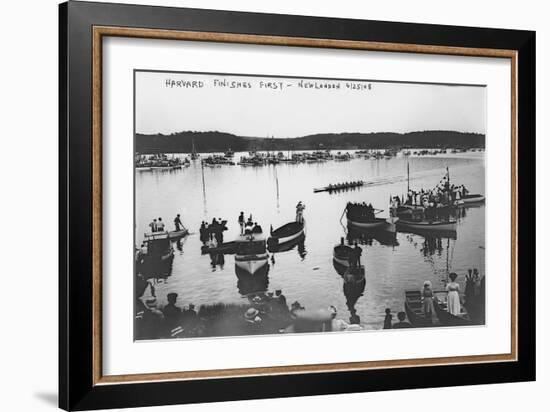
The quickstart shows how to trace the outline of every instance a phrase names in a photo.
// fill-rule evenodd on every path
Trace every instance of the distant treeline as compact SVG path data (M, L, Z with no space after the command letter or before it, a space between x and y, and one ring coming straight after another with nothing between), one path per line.
M337 150L368 149L413 148L485 148L485 134L465 133L453 131L422 131L406 133L377 132L371 133L338 133L317 134L293 138L268 138L246 137L216 131L202 132L183 131L169 135L158 134L154 135L136 134L136 152L141 153L190 153L194 142L196 152L222 152L230 148L234 151L273 151L326 149Z

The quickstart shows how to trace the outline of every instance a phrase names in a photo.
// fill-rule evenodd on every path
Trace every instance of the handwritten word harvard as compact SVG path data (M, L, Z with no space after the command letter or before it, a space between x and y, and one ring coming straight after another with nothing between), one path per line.
M166 79L165 82L165 87L172 88L203 88L204 86L204 82L202 81L196 81L180 80Z

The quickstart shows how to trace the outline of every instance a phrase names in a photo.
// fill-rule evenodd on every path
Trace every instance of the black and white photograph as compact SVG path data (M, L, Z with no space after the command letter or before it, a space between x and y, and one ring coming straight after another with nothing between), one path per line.
M486 89L483 85L410 83L378 80L306 78L242 74L195 73L134 70L135 224L135 340L198 338L251 335L393 330L403 328L461 327L485 324L485 161Z

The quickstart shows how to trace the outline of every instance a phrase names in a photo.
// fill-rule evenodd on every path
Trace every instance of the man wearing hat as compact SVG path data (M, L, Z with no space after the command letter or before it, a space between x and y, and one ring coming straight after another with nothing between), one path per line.
M176 304L177 298L179 294L172 292L167 294L168 303L163 309L163 313L166 321L169 327L174 327L181 319L181 315L182 313L180 308Z

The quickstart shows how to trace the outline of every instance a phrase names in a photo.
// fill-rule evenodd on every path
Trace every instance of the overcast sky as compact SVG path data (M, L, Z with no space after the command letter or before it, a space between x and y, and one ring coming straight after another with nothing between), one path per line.
M486 109L485 86L457 86L377 82L240 76L234 75L207 75L176 73L135 72L136 132L146 134L168 134L181 131L220 131L244 136L267 137L296 137L318 133L363 132L403 132L427 130L448 130L485 133ZM239 82L232 87L230 82Z

